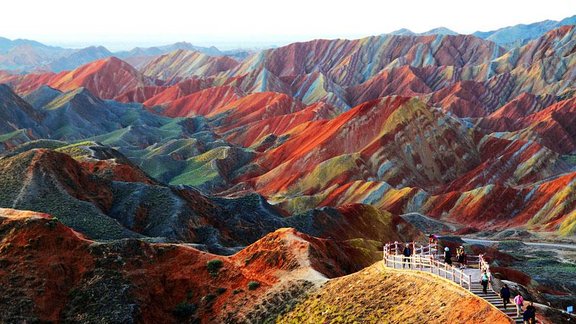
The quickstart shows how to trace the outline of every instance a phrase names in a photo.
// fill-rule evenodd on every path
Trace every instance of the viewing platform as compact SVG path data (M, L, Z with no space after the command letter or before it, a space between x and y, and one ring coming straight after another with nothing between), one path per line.
M465 261L463 264L453 261L454 266L444 262L444 256L442 251L437 244L419 245L413 242L403 243L395 242L386 244L383 246L383 264L387 267L397 269L424 271L452 281L490 303L509 317L516 323L523 323L522 316L516 318L516 308L511 299L511 303L505 309L501 298L497 292L495 285L501 285L496 283L490 271L490 267L482 255L465 255ZM483 289L481 285L481 275L485 271L489 279L487 294L483 293ZM403 250L406 245L410 247L411 251L411 256L404 256Z

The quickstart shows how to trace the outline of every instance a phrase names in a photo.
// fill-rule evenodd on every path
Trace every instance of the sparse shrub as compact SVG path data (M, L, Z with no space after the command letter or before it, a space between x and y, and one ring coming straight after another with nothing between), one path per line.
M58 218L54 217L46 222L45 225L51 229L57 228L56 227L59 222Z
M192 299L194 294L192 290L188 290L186 296L186 297L188 300Z
M244 291L241 289L234 289L232 293L235 295L240 293Z
M224 294L222 293L226 292L227 289L223 287L219 287L218 289L217 287L216 293L219 295Z
M181 301L172 311L172 314L177 317L181 318L188 317L192 315L196 312L197 306L194 304L190 304L185 301Z
M248 284L248 288L249 290L253 290L257 289L260 285L260 282L256 281L250 281Z
M3 268L7 268L10 263L10 261L6 259L0 259L0 269Z
M219 259L214 259L207 262L207 268L210 275L214 277L217 276L217 275L219 271L223 266L223 261Z
M217 296L213 294L208 294L202 298L202 302L203 302L207 305L209 305L215 300Z

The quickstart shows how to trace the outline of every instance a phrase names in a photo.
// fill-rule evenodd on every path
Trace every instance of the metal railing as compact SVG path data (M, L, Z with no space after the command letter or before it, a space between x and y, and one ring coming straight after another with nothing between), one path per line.
M467 274L463 271L446 263L438 261L439 257L437 245L433 244L426 246L421 246L418 248L414 242L401 244L403 243L394 242L385 244L383 250L383 261L386 266L396 269L406 269L426 271L452 281L470 290L472 285L472 280L471 275ZM411 245L414 252L410 257L405 256L401 253L400 246Z

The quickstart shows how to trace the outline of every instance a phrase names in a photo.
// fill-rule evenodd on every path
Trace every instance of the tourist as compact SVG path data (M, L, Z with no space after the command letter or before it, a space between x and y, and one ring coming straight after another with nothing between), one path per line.
M487 289L489 281L489 276L486 271L483 271L481 277L481 284L483 288L483 293L486 294L487 294Z
M428 239L429 237L429 254L439 253L437 252L439 252L437 247L438 239L436 235L434 234L429 234Z
M522 312L522 308L524 299L523 298L519 292L515 297L514 299L514 303L516 306L517 313L517 317L520 317L520 315Z
M536 310L534 306L533 307L533 302L530 302L530 305L527 306L526 309L523 314L523 318L524 324L535 324L536 322Z
M464 269L466 264L466 256L463 245L462 247L461 245L457 250L457 262L459 263L460 269Z
M451 266L452 265L451 254L449 247L445 247L444 251L444 262L449 265Z
M507 309L507 304L511 302L510 301L511 293L509 288L506 283L500 290L500 297L501 297L503 301L504 309Z
M403 258L403 269L407 264L408 268L411 268L410 259L410 258L412 254L412 250L410 249L410 245L411 244L407 243L404 248L403 253L404 257Z

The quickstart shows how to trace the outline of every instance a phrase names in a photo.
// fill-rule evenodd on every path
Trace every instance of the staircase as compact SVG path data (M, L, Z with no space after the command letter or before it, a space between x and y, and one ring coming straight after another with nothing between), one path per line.
M487 295L483 293L481 284L477 283L473 283L471 287L471 292L486 300L515 321L515 323L523 323L522 316L516 318L516 307L513 302L511 297L511 303L507 305L507 309L504 309L504 306L501 297L489 288L487 290Z
M486 294L483 293L480 282L481 269L490 273L489 266L480 254L477 265L471 265L464 271L449 267L451 269L451 276L445 264L434 260L430 258L433 250L437 252L436 245L422 246L418 249L415 244L411 243L415 252L410 260L410 266L406 269L411 269L425 271L452 280L464 287L462 280L467 277L469 280L464 280L468 284L468 288L471 292L495 306L499 310L511 318L514 323L523 323L522 316L516 318L516 307L513 303L510 297L511 303L507 305L507 309L504 309L502 298L489 287ZM386 244L384 247L384 266L395 268L404 268L407 264L403 263L404 258L400 253L398 246L398 242ZM455 272L460 273L459 277L454 275ZM435 259L440 259L440 255L436 255ZM459 282L454 278L460 278Z

